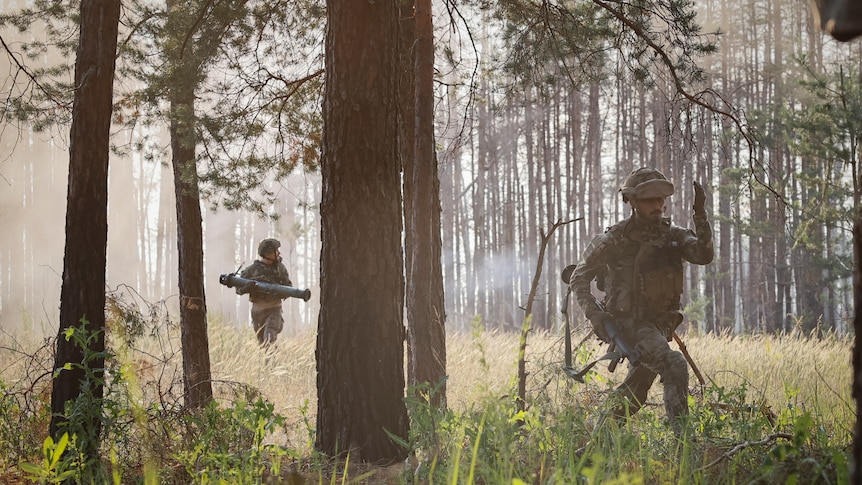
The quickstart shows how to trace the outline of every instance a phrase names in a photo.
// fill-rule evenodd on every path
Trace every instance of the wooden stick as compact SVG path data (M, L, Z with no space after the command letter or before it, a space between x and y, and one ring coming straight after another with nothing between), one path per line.
M674 341L676 342L684 356L694 372L701 386L705 386L705 380L699 369L694 362L692 358L688 352L686 346L676 332L674 332L673 337Z

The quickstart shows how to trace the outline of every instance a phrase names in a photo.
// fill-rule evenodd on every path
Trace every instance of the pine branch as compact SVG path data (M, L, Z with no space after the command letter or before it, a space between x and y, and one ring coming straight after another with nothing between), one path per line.
M9 59L12 60L17 67L18 71L24 73L31 82L45 95L47 99L54 103L58 107L68 107L67 103L61 100L58 100L51 91L40 83L36 76L23 65L19 60L0 34L0 43L7 54Z

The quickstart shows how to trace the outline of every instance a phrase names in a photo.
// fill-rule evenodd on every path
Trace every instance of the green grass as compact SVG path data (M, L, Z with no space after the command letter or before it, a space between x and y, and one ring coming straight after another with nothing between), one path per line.
M692 373L688 436L679 440L664 423L660 383L656 384L643 411L622 424L602 420L606 395L624 376L623 365L613 375L602 365L581 385L562 374L562 337L556 334L531 333L527 343L527 408L521 413L516 405L518 334L482 330L448 335L447 411L429 409L422 401L407 400L412 422L409 445L414 452L408 462L389 467L375 467L349 461L334 462L313 452L316 403L313 330L283 334L274 353L261 352L250 329L211 320L210 345L217 405L190 415L180 408L182 387L178 332L171 325L130 332L128 326L113 320L109 337L114 356L111 363L102 463L89 465L101 483L276 483L318 483L559 484L582 483L848 483L848 465L855 415L851 392L850 342L841 338L700 336L684 337L687 348L708 382L701 387ZM23 333L0 335L0 481L11 483L28 478L51 484L51 448L46 446L52 348L41 337ZM579 365L601 350L591 338L575 352ZM82 464L53 462L56 470L68 470Z

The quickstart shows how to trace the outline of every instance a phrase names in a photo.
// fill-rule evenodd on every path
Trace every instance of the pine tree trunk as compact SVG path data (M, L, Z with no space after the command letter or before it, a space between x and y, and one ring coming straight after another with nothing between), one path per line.
M402 56L412 59L413 99L401 99L415 107L410 118L402 117L402 132L412 132L412 150L401 150L410 153L403 157L405 188L404 196L407 286L406 307L408 326L409 380L411 387L425 383L438 390L431 397L432 405L445 407L446 348L445 343L445 315L441 261L440 210L440 187L435 149L433 117L434 112L433 81L433 29L430 0L415 0L415 42L403 43ZM415 56L405 56L405 49L415 47Z
M601 162L601 142L602 138L601 127L602 114L599 108L599 86L595 83L591 83L589 92L588 119L589 131L587 135L586 152L586 158L585 163L588 167L587 178L588 189L589 225L590 238L602 233L608 222L605 217L605 213L602 201L604 197L604 189L602 181Z
M388 434L407 440L408 421L404 398L403 257L401 247L401 206L397 136L397 57L398 5L396 0L369 3L346 0L327 1L326 72L323 113L321 228L321 300L316 354L318 401L316 449L333 457L350 453L350 460L388 464L403 460L409 451L393 441Z
M227 321L237 321L236 305L239 299L234 290L220 284L218 279L221 274L234 272L244 261L237 261L236 237L239 214L232 211L220 210L207 212L205 216L205 261L204 286L209 311L213 311L220 315ZM291 244L283 241L282 252L286 261L289 257ZM285 315L285 329L294 320ZM292 269L291 265L286 262L288 269Z
M195 408L204 406L213 400L207 326L207 314L204 284L202 218L196 168L194 130L189 113L194 113L194 91L192 87L177 86L171 102L172 117L170 130L177 218L178 279L184 387L187 406Z
M852 472L851 483L856 484L862 483L862 444L862 313L860 309L862 305L862 270L860 270L860 262L862 262L862 218L857 218L855 222L853 242L854 252L854 267L853 271L854 293L854 328L855 332L852 358L853 372L852 395L856 403L856 419L854 430L852 461L855 465L851 467Z
M165 295L173 292L176 282L175 278L178 272L175 256L176 254L174 243L176 239L176 205L174 198L172 168L161 164L159 180L160 187L159 192L158 223L156 239L156 273L150 277L154 295ZM166 138L169 138L170 134L166 132Z
M710 330L719 333L727 329L733 330L733 325L735 320L736 294L733 283L733 276L737 273L731 270L731 261L733 248L731 235L734 230L732 220L730 191L725 190L718 190L719 235L717 247L718 253L718 277L716 293L717 301L717 311L716 326ZM728 155L730 148L729 143L723 141L719 153L720 174L719 179L719 187L730 187L730 181L727 176L727 170L732 167L732 161ZM727 129L726 122L722 125Z
M183 363L184 392L187 406L196 408L206 406L213 398L208 340L206 299L203 277L204 273L203 256L203 225L196 163L195 100L199 64L194 60L193 47L181 51L191 26L189 14L173 0L168 2L168 30L174 38L170 44L175 47L167 53L175 74L170 80L169 102L170 106L170 133L176 214L180 322Z
M105 280L107 229L107 203L109 140L112 106L112 95L120 6L118 1L83 0L81 4L81 28L75 68L75 91L70 139L70 155L67 202L65 255L60 307L60 323L54 369L60 371L54 376L51 403L52 415L49 432L56 440L63 432L78 433L78 444L90 459L97 459L101 427L100 413L103 394L105 335ZM82 422L68 423L65 406L83 395L85 386L98 409L89 409ZM82 323L92 340L88 340L90 357L86 362L84 350L66 337L65 331ZM68 364L73 366L69 369L63 369ZM88 372L93 380L88 382Z
M815 330L823 314L823 305L821 301L821 293L823 286L822 271L817 260L820 251L814 248L822 248L824 243L823 230L818 224L810 225L807 232L807 244L796 247L797 296L797 316L800 320L802 329L807 333ZM814 160L808 157L802 157L802 173L812 177L816 180L822 180L824 173ZM818 196L817 189L809 185L801 187L800 194L800 207L805 208L811 207Z

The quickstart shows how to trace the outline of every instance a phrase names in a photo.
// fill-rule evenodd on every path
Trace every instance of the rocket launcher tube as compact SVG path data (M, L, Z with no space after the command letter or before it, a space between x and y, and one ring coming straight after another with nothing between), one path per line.
M289 286L263 282L243 278L233 273L228 274L222 274L219 278L219 283L230 288L241 288L250 285L249 287L261 292L276 296L283 299L289 298L297 298L307 302L311 298L311 293L309 289L300 289Z

